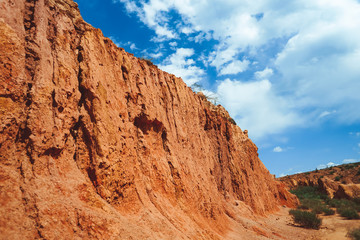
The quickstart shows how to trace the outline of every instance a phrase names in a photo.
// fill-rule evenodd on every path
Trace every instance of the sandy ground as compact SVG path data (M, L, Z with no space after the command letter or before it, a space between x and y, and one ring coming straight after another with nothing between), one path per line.
M321 228L319 231L319 236L322 237L318 239L327 240L332 240L351 239L347 237L346 236L348 232L348 231L354 228L359 228L360 226L360 220L347 220L337 215L334 216L323 216L323 223Z
M290 208L282 208L279 212L269 215L268 217L257 220L258 224L254 225L250 222L246 221L243 225L247 230L246 233L237 229L230 233L226 239L273 239L296 240L350 240L350 238L346 237L347 233L351 229L360 227L360 220L347 220L341 217L337 214L332 216L320 216L323 220L321 227L319 230L306 229L295 225L289 213Z
M286 239L301 239L334 240L340 240L351 239L346 236L349 230L360 227L360 220L348 220L342 217L337 214L332 216L320 216L322 219L321 229L317 230L306 229L295 226L291 217L288 213L289 209L283 208L279 213L271 215L268 219L264 219L265 224L275 228L279 228L279 233Z

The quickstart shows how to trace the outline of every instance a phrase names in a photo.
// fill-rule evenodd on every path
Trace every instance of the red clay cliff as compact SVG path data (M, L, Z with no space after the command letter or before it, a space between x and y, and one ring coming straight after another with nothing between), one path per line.
M101 31L90 26L82 20L76 3L70 0L6 0L0 2L0 230L0 239L232 239L228 234L232 227L244 228L244 236L251 236L252 229L256 228L256 218L278 210L281 205L294 206L298 201L286 191L282 183L278 183L259 160L256 146L240 128L235 125L224 108L210 103L200 95L193 92L181 79L160 70L155 66L124 51L102 35ZM243 217L254 220L254 227L243 223Z

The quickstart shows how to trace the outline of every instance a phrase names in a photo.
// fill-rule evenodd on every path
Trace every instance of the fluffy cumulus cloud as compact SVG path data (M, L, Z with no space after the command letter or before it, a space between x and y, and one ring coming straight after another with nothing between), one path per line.
M291 126L301 124L301 117L291 110L291 103L280 97L275 94L272 89L272 84L267 80L249 82L235 81L228 79L222 82L221 82L217 90L219 96L224 106L235 119L239 126L245 126L249 131L250 136L257 138L268 134L277 133Z
M242 72L244 72L248 68L250 61L246 60L241 61L237 60L231 62L227 65L222 68L219 73L219 75L223 75L236 74Z
M207 65L215 69L217 78L225 75L228 79L218 83L218 93L220 102L227 108L242 128L248 128L250 136L259 137L280 132L289 127L302 124L305 119L309 122L333 120L342 123L352 123L360 120L360 112L357 108L360 103L360 80L360 30L360 2L355 0L322 0L310 1L304 0L282 1L274 0L247 1L227 0L221 1L209 0L205 1L183 0L152 0L146 1L112 0L116 2L122 2L128 13L135 15L156 34L154 41L168 41L171 46L175 47L174 39L181 39L178 43L191 42L199 43L213 39L215 43L211 46L203 60L207 61ZM205 74L201 67L189 58L203 54L201 49L189 50L177 46L173 53L167 57L162 65L162 69L183 77L188 84L195 82ZM234 75L249 72L246 81ZM257 68L255 62L261 62L261 68Z
M273 70L270 68L265 68L264 70L255 72L254 75L256 79L267 79L273 75Z
M169 56L164 62L165 63L158 66L158 67L163 70L176 75L180 77L190 86L195 83L201 81L202 78L205 72L201 68L197 67L195 61L190 57L194 55L194 50L190 48L178 48L175 53Z
M273 152L282 152L285 150L279 146L276 146L273 150Z

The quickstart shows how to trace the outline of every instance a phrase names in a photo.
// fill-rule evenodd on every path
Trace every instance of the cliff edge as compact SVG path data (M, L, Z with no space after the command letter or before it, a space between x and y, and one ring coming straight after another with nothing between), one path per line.
M82 20L76 3L70 0L8 0L0 2L0 211L0 239L231 239L228 233L233 228L244 228L243 236L248 239L253 235L257 217L278 210L280 205L294 206L298 201L284 189L284 185L276 181L258 158L257 148L242 130L231 121L227 112L220 106L214 106L201 96L194 93L181 79L160 70L155 66L124 51L102 35L101 31L90 26ZM250 219L254 224L244 223L243 218Z

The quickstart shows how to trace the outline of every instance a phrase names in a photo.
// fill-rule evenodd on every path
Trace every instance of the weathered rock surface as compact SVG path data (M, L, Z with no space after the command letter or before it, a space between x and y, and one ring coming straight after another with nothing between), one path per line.
M341 165L319 170L291 175L279 178L279 180L285 184L289 189L294 189L300 186L314 186L319 188L319 190L326 194L331 198L347 198L347 199L360 197L360 162L356 163L345 164Z
M323 177L323 178L318 179L318 186L321 191L326 194L331 198L335 197L334 196L334 194L337 190L340 184L339 183L332 180L327 177Z
M261 229L254 220L252 225L242 223L244 217L255 220L254 216L276 211L280 205L294 206L298 201L284 189L284 184L276 182L258 158L257 148L241 129L229 121L229 114L220 106L214 106L194 93L180 79L157 68L117 47L98 30L85 23L80 15L76 4L70 0L5 0L0 2L0 211L0 239L224 239L232 227L244 228L244 237L250 240L255 229Z
M334 194L335 197L338 198L345 198L347 199L360 198L360 184L340 184L337 190Z

